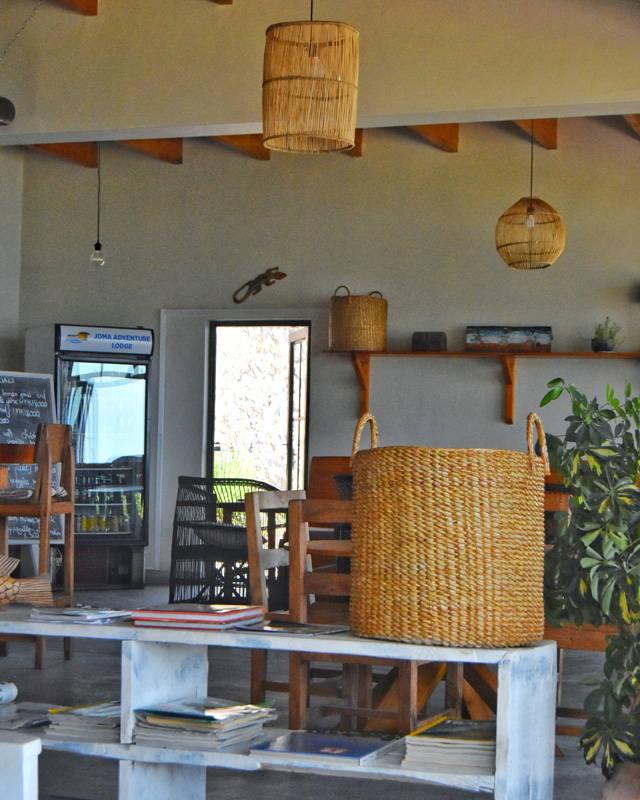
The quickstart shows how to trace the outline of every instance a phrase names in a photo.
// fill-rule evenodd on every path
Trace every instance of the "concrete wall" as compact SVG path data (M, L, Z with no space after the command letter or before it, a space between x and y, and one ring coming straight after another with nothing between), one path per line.
M154 432L158 433L157 487L160 515L153 522L155 545L149 552L150 565L166 568L177 476L202 470L206 384L206 333L208 321L222 314L236 319L317 318L312 328L311 454L349 454L358 410L358 388L347 358L326 354L328 302L336 286L345 282L355 294L379 289L389 301L389 348L408 348L414 330L445 330L452 350L462 349L467 324L536 324L553 326L555 351L588 351L594 324L609 314L622 325L627 350L639 350L637 228L630 222L640 199L636 176L640 160L640 142L616 118L561 120L558 151L535 150L534 190L561 212L567 225L567 249L550 269L531 273L509 271L496 253L493 238L496 219L528 189L529 142L514 126L478 123L462 127L460 153L443 154L405 130L365 131L365 155L358 160L339 155L310 158L276 155L265 164L203 140L187 140L183 165L169 166L109 144L103 151L102 239L108 264L98 272L88 262L95 236L96 173L33 151L25 157L21 314L22 327L57 322L151 326L159 335L154 367ZM525 413L537 407L548 380L563 374L595 394L608 383L640 382L636 360L518 361L515 426L503 422L504 378L497 359L374 359L371 372L371 407L379 422L381 444L419 443L437 445L523 448ZM289 276L237 307L230 298L235 290L259 272L277 264ZM565 409L553 406L542 415L551 430L559 430Z
M22 369L22 358L23 344L19 326L20 311L19 302L21 252L23 160L21 154L12 150L0 148L0 272L1 280L0 303L0 369L13 371Z
M358 123L362 126L554 116L619 112L636 113L640 96L640 18L636 0L491 0L475 3L470 0L323 0L315 6L315 19L338 19L357 27L362 41ZM0 142L111 138L208 133L260 130L262 63L266 27L273 23L307 18L310 5L299 0L236 0L232 6L220 6L207 0L101 0L97 17L85 17L50 2L43 5L2 62L2 92L16 104L17 118L8 130L0 132ZM31 8L22 0L5 0L0 6L0 30L17 32Z
M407 348L414 330L445 330L452 350L462 349L467 324L551 324L555 351L588 350L594 324L609 315L622 325L626 349L639 351L637 223L640 142L621 117L579 118L586 113L640 112L640 15L636 0L548 0L412 2L408 0L324 0L315 17L338 18L358 26L362 39L359 126L472 120L461 128L459 154L443 154L404 128L365 129L363 157L273 155L270 163L253 160L204 138L186 139L183 165L171 166L107 143L103 148L101 237L108 264L99 272L88 265L96 228L97 172L25 150L23 184L21 156L1 146L39 141L181 135L259 130L261 65L265 29L269 23L303 17L298 0L219 5L201 0L167 0L102 0L97 18L84 18L54 4L45 4L3 60L3 93L16 103L17 120L0 132L0 225L11 253L2 320L15 335L5 367L12 368L23 343L15 314L17 268L21 257L19 328L60 322L152 326L159 336L152 383L152 488L150 567L167 569L177 475L202 471L206 385L206 332L209 319L312 318L310 438L312 455L349 454L359 406L357 384L348 358L325 354L329 297L340 283L359 294L379 289L389 301L389 348ZM636 360L518 361L516 425L503 422L504 377L497 359L374 359L371 372L371 407L379 422L381 443L524 448L525 413L537 407L548 380L562 374L592 393L640 379ZM501 212L528 192L529 148L527 137L506 119L561 115L558 151L535 148L534 191L562 213L567 227L567 249L551 269L530 274L508 270L495 251L494 229ZM231 294L253 276L276 264L289 276L237 307ZM23 0L9 0L0 7L0 27L15 31L26 15ZM559 430L567 408L556 404L542 414L547 429ZM23 217L14 204L23 186Z

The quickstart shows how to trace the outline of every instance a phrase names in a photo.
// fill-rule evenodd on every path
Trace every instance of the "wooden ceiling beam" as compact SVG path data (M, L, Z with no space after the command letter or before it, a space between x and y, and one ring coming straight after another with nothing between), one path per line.
M182 164L183 160L183 142L182 138L164 138L160 139L149 139L121 140L118 143L130 149L141 152L154 158L173 164Z
M533 126L533 137L537 144L547 149L557 149L558 141L558 122L557 118L548 118L550 119L520 120L514 120L515 124L531 137Z
M363 129L356 129L355 134L355 142L354 147L348 150L343 151L343 154L352 157L362 157L363 151Z
M96 142L79 142L75 143L65 143L35 144L30 146L34 148L48 153L55 156L89 168L97 168L98 162L98 146Z
M632 115L623 115L625 120L640 137L640 114L634 114Z
M263 145L262 138L262 134L240 134L238 135L222 135L212 137L213 139L231 147L232 148L252 157L261 160L270 160L270 150Z
M81 14L88 16L97 16L98 7L98 0L53 0L58 4L64 6Z
M409 126L411 130L417 133L432 144L445 152L454 153L458 153L459 137L459 123L444 123L427 125Z

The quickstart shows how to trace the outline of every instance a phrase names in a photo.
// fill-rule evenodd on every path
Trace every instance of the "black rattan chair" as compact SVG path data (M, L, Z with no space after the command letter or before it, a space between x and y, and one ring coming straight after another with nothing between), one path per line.
M235 478L214 479L180 476L174 517L169 594L169 602L216 603L249 603L247 531L244 498L246 492L275 489L269 484L255 480Z

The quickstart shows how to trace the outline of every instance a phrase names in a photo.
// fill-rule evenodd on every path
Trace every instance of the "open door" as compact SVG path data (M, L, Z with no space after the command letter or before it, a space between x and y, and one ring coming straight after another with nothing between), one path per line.
M310 323L306 321L289 321L249 323L245 322L232 323L211 321L210 326L210 345L207 476L245 478L262 481L282 489L303 488L306 474L307 450L308 339Z

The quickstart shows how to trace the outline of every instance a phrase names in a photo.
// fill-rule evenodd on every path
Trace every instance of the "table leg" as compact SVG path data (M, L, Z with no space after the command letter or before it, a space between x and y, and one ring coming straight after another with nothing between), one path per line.
M122 760L119 765L119 800L156 800L174 798L181 800L205 800L206 794L206 767L153 763L131 762Z
M208 661L206 645L191 645L186 648L184 644L154 642L122 641L122 682L121 695L122 699L121 738L122 743L131 743L134 723L134 710L151 704L189 697L205 697L207 693Z
M554 748L555 738L556 644L550 642L547 646L524 650L510 650L499 664L498 674L497 726L495 788L494 800L551 800L553 795Z

